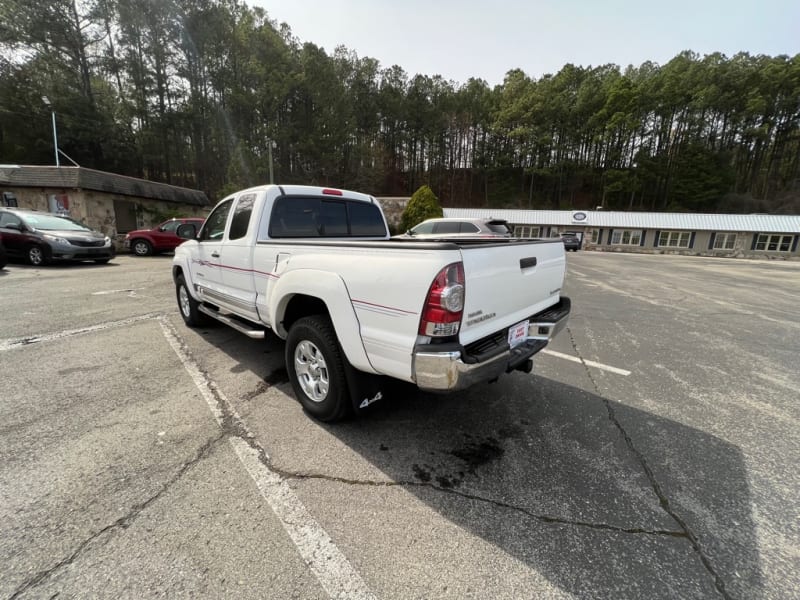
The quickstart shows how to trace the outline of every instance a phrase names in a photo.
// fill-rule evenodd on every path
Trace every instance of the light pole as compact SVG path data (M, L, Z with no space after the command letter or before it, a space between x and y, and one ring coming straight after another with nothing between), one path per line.
M57 131L56 126L56 117L55 112L53 107L47 96L42 96L42 101L51 109L52 119L53 134L54 144L54 150L56 163L56 167L60 167L60 163L58 153Z
M272 141L273 140L268 140L268 149L269 171L269 180L270 184L274 184L273 169L273 162L272 149L276 146L276 142Z

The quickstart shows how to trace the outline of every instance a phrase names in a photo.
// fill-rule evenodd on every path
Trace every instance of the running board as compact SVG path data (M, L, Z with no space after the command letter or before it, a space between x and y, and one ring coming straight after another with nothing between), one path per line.
M222 314L218 311L207 307L207 306L200 304L198 307L199 311L223 323L253 339L265 339L265 330L253 329L249 328L239 320Z

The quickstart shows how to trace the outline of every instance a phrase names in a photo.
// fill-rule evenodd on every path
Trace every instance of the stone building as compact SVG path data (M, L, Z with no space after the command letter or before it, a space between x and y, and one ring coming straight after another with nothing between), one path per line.
M209 200L201 191L154 182L81 167L69 167L0 165L0 205L54 212L64 214L110 236L120 250L126 233L135 229L150 228L171 217L205 216L211 207Z
M518 237L556 237L565 232L576 232L583 241L582 248L587 250L690 255L787 259L800 259L800 215L668 213L607 211L522 210L468 209L444 208L445 217L477 218L488 217L506 220Z
M399 229L402 214L408 204L410 197L376 197L379 202L388 222L389 226L393 233L403 233Z

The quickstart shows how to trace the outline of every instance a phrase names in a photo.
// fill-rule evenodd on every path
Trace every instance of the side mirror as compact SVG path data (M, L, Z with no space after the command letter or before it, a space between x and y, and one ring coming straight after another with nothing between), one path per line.
M186 223L179 226L176 231L176 235L181 238L187 240L192 239L196 239L197 235L197 228L196 224L192 223Z

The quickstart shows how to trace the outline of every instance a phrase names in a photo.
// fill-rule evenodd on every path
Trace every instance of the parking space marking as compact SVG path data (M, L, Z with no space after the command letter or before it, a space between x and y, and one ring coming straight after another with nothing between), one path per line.
M219 426L224 429L226 416L236 422L237 433L230 433L228 440L236 455L279 520L303 559L331 598L343 598L359 600L374 600L375 596L346 557L298 498L284 477L269 468L263 459L268 457L266 451L254 441L254 437L223 393L201 370L198 364L186 351L173 328L162 317L159 321L164 336L208 405Z
M0 340L0 352L8 351L36 343L54 341L62 338L124 326L143 321L155 319L161 317L164 313L150 313L122 320L109 322L77 329L66 330L50 334L36 335L25 337Z
M545 354L570 361L603 370L623 376L629 376L631 371L607 365L593 361L582 359L578 357L551 350L544 348L541 353Z
M143 288L129 288L125 289L106 290L94 292L90 295L98 296L96 295L106 295L122 293L126 293L130 296L136 296L136 290Z

